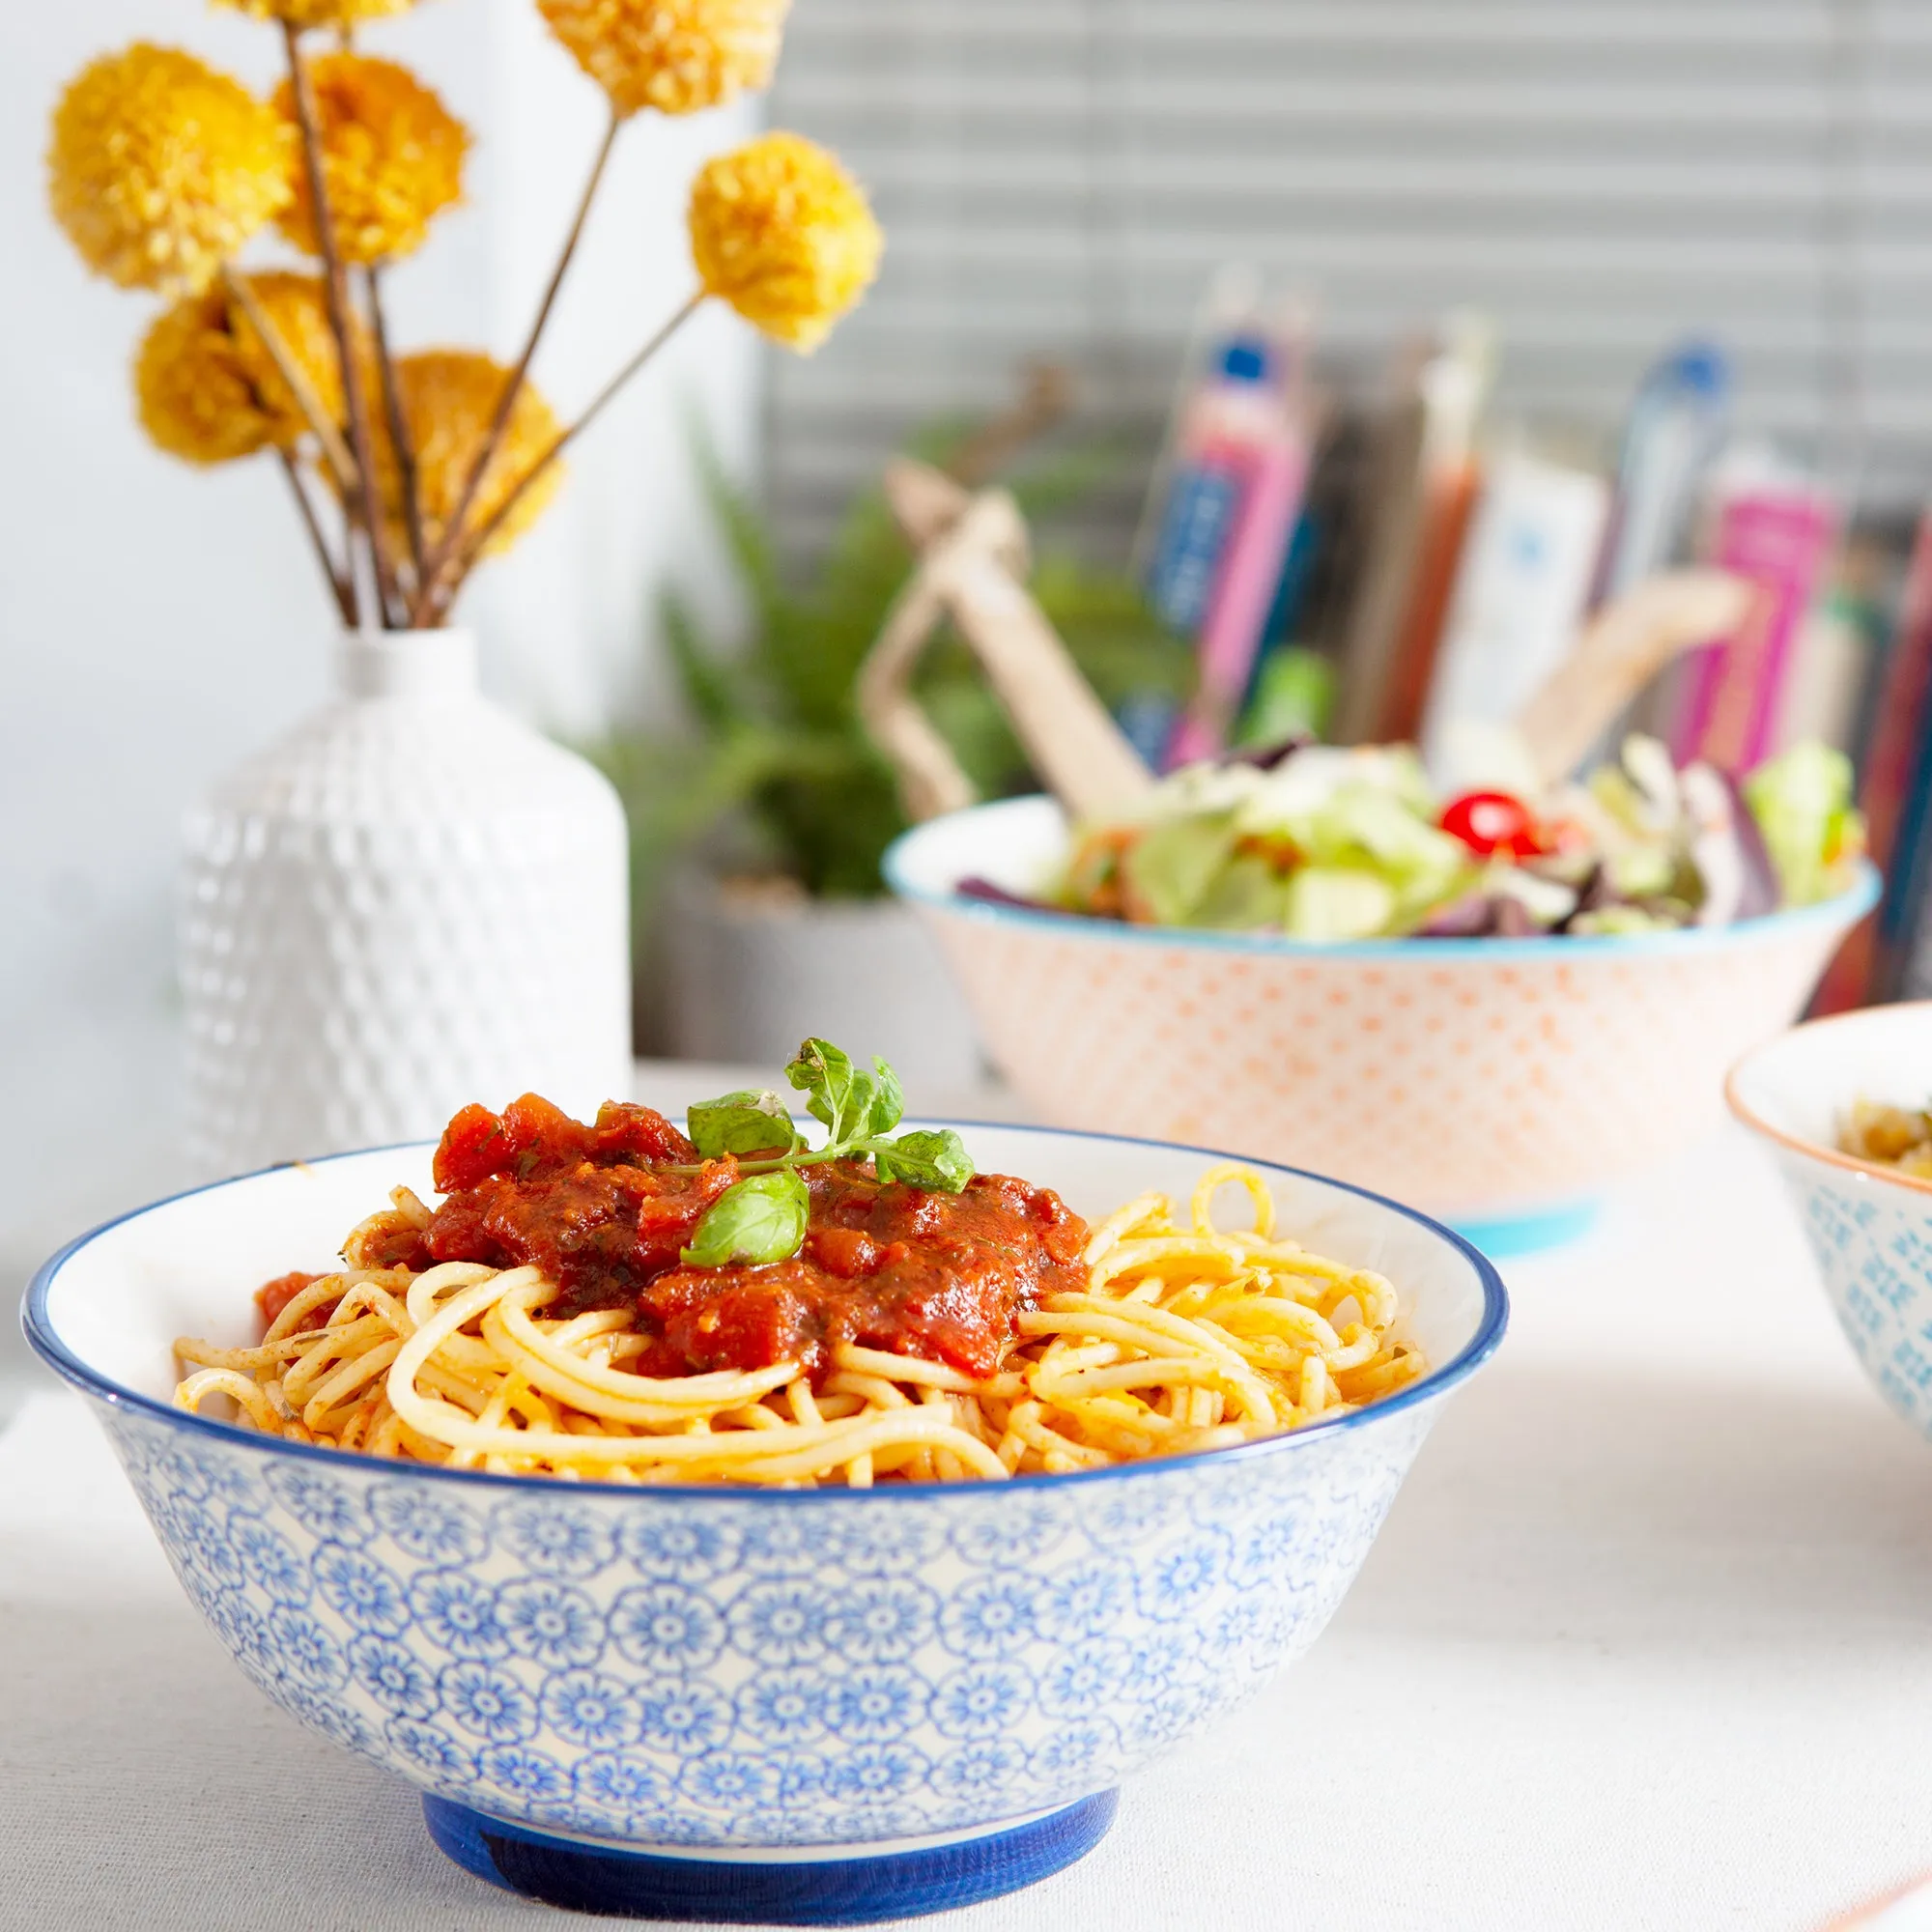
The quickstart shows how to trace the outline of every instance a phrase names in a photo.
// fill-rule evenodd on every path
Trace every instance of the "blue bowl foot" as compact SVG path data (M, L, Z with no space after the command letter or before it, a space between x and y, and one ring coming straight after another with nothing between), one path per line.
M1492 1260L1536 1253L1566 1244L1583 1236L1596 1221L1599 1204L1593 1197L1521 1214L1450 1221L1453 1229Z
M858 1924L957 1908L1023 1888L1074 1863L1099 1841L1113 1822L1119 1794L1107 1790L1039 1818L980 1837L868 1856L812 1854L753 1861L639 1852L541 1833L431 1795L422 1799L426 1825L439 1849L476 1877L542 1902L585 1913L671 1920L800 1925Z

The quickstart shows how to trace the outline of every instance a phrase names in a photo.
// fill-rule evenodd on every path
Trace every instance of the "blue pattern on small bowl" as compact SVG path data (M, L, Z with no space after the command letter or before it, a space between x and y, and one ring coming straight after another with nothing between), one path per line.
M1874 1386L1896 1414L1932 1438L1932 1182L1846 1156L1835 1150L1837 1122L1856 1100L1918 1106L1932 1091L1932 1003L1909 1003L1856 1011L1803 1025L1747 1056L1729 1076L1727 1094L1734 1115L1772 1145L1840 1326Z
M1237 1703L1314 1640L1349 1587L1443 1398L1496 1346L1506 1306L1494 1269L1448 1232L1357 1191L1272 1169L1292 1218L1335 1251L1420 1275L1445 1346L1435 1374L1389 1403L1267 1444L1088 1475L977 1486L765 1493L552 1483L362 1461L185 1415L156 1399L156 1350L115 1341L156 1256L179 1278L184 1255L213 1239L200 1307L242 1306L242 1285L352 1225L347 1207L414 1174L421 1150L316 1163L320 1199L283 1170L184 1197L91 1236L47 1264L29 1294L28 1333L42 1353L92 1397L184 1588L245 1672L299 1721L443 1799L540 1831L637 1847L854 1847L999 1827L1102 1791ZM1183 1191L1209 1157L1191 1151L1038 1130L967 1129L981 1159L1056 1180L1091 1210L1154 1182ZM195 1312L177 1305L142 1318L160 1335ZM246 1239L215 1241L224 1211L251 1221Z
M1836 1171L1793 1154L1779 1160L1841 1327L1875 1387L1900 1416L1932 1438L1932 1198L1907 1195L1893 1199L1885 1182Z

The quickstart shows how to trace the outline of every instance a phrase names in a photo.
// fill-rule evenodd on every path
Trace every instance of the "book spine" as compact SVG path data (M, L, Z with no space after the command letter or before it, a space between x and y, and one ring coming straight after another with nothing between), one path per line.
M1478 502L1456 582L1421 732L1425 762L1437 777L1456 766L1455 742L1465 724L1506 724L1569 653L1592 585L1607 509L1607 486L1599 475L1515 454L1492 464Z
M1170 767L1211 756L1226 749L1229 733L1249 686L1300 505L1307 475L1308 454L1305 444L1293 437L1254 449L1248 461L1238 515L1226 547L1200 639L1198 695L1176 734L1167 757Z
M1881 676L1860 794L1870 856L1886 878L1880 909L1855 928L1830 968L1813 1008L1820 1012L1843 1010L1894 992L1901 977L1906 935L1913 927L1913 889L1927 783L1921 771L1932 715L1932 511L1918 523L1891 644Z
M1745 774L1770 753L1795 635L1809 608L1833 532L1834 518L1822 498L1812 495L1744 492L1721 505L1712 562L1756 582L1762 593L1735 636L1696 650L1684 662L1682 700L1670 748L1679 766L1702 758L1732 774Z
M1181 636L1194 637L1205 618L1220 560L1236 519L1242 491L1241 463L1235 452L1204 453L1183 463L1173 476L1149 583L1150 602L1162 621Z
M1440 649L1457 575L1481 484L1481 467L1469 458L1445 466L1429 479L1424 501L1420 543L1411 593L1376 735L1386 742L1406 742L1417 738Z

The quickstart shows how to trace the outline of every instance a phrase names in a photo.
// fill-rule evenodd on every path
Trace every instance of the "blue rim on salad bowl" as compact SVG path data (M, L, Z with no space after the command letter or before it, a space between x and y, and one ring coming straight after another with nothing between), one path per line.
M1002 1078L1048 1122L1099 1131L1139 1122L1167 1137L1321 1171L1425 1208L1499 1255L1548 1245L1581 1232L1607 1183L1689 1147L1722 1121L1722 1076L1739 1054L1790 1024L1843 936L1878 900L1879 875L1866 862L1836 897L1719 926L1555 937L1294 939L1276 933L1133 924L961 891L976 879L1024 898L1037 894L1066 854L1067 821L1054 801L1033 796L971 808L914 827L886 853L887 882L932 928Z
M944 1909L1025 1885L1077 1859L1105 1833L1120 1780L1252 1692L1313 1641L1348 1589L1443 1400L1493 1353L1508 1320L1502 1282L1479 1251L1420 1213L1344 1183L1265 1165L1285 1229L1318 1251L1389 1275L1429 1373L1379 1403L1233 1449L1011 1481L782 1491L574 1482L402 1463L272 1437L172 1406L174 1335L239 1336L254 1286L294 1266L326 1266L344 1232L399 1181L427 1193L430 1148L411 1145L270 1170L156 1202L79 1237L38 1271L22 1305L29 1343L93 1404L188 1597L247 1675L296 1719L417 1785L434 1841L480 1878L562 1906L645 1916L838 1924ZM1094 1216L1151 1187L1183 1197L1218 1156L1194 1147L1054 1129L962 1126L981 1168L1024 1174Z

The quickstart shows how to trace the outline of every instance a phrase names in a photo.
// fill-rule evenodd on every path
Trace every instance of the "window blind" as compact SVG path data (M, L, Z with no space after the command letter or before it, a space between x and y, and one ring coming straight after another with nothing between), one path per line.
M773 116L835 146L869 185L890 239L880 285L815 358L777 357L769 394L769 483L781 532L794 548L817 541L840 502L912 425L947 410L999 405L1022 357L1060 357L1076 369L1086 409L1111 421L1153 424L1164 408L1194 307L1216 267L1236 259L1315 298L1324 353L1364 371L1449 307L1475 306L1494 318L1503 353L1496 408L1504 418L1608 435L1648 361L1689 331L1716 337L1735 358L1741 428L1776 436L1870 498L1912 500L1932 481L1932 8L1917 0L797 0Z

